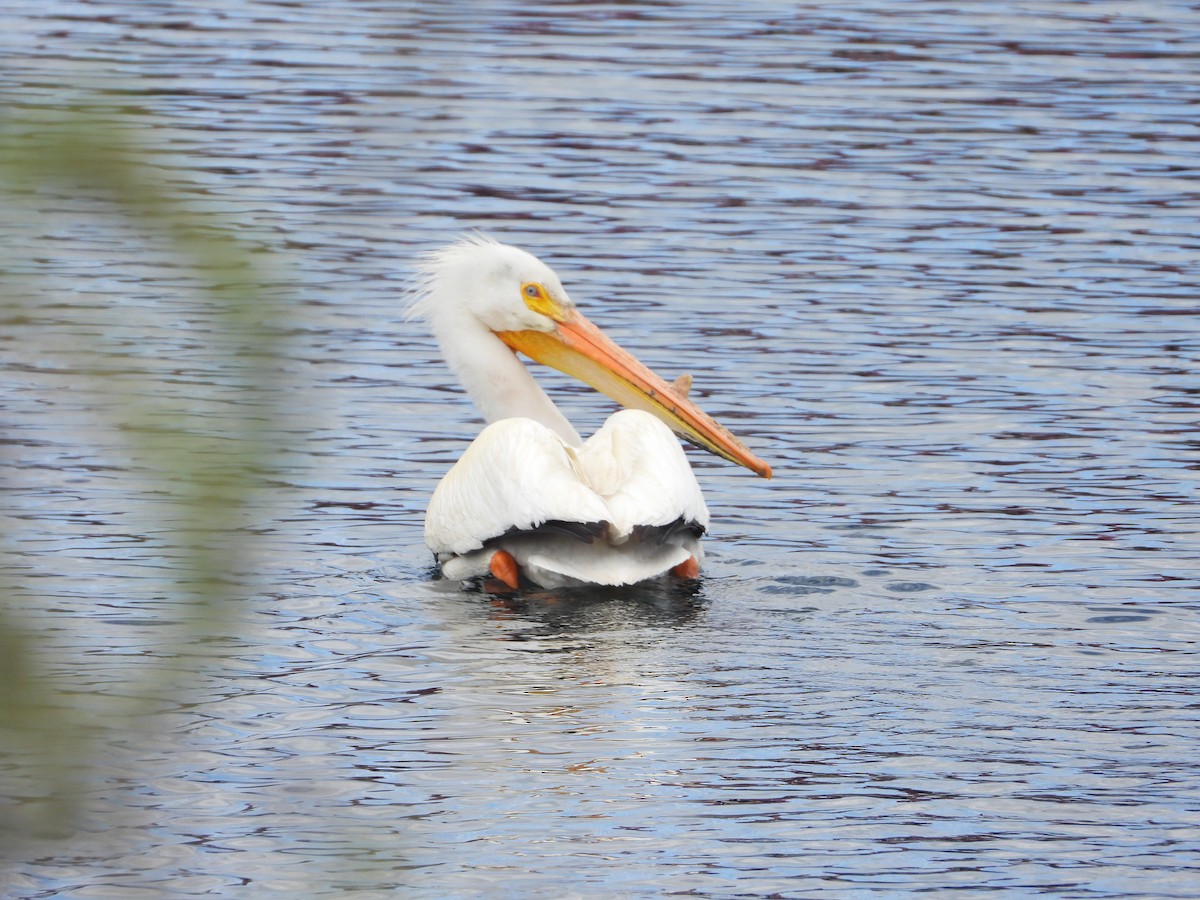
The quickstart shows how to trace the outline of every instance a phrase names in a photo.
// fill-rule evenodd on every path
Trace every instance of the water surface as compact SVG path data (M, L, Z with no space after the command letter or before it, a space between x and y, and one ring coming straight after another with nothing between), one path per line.
M1200 874L1197 728L1197 257L1197 8L1185 3L1056 2L941 4L708 2L519 4L86 3L48 0L34 16L0 11L6 107L56 105L87 83L149 125L171 181L276 257L293 340L283 367L293 385L279 490L256 525L261 589L242 600L240 630L176 704L135 737L105 734L75 835L7 866L6 898L254 896L897 896L921 889L1018 897L1191 897ZM413 258L468 228L481 228L549 260L591 317L668 378L690 370L699 399L775 467L769 483L693 451L714 519L704 579L695 587L496 598L433 580L420 529L426 496L479 427L419 323L405 321L403 292ZM94 361L132 355L160 372L162 395L190 403L216 427L239 402L224 361L204 340L210 316L187 274L153 238L74 197L41 192L0 223L7 267L38 301L3 334L6 530L56 677L100 696L119 695L131 672L153 671L160 633L184 612L168 576L179 545L86 372ZM539 372L585 434L608 414L608 401Z

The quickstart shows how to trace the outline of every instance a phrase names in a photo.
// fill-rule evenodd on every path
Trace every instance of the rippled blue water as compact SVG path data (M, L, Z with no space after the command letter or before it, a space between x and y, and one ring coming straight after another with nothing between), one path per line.
M386 4L45 2L36 13L0 10L6 107L64 103L85 83L149 122L172 182L282 260L280 283L295 336L285 367L298 403L284 458L287 488L259 525L263 591L245 599L243 633L146 737L103 736L106 760L88 782L77 834L7 866L5 897L526 896L876 897L927 891L1024 897L1195 897L1200 876L1200 775L1197 770L1198 471L1197 6L1052 0L1004 4L689 2ZM419 530L426 496L479 426L418 324L403 319L403 290L414 255L478 227L551 261L591 317L665 376L694 372L694 395L775 466L770 483L694 453L715 521L699 588L493 598L433 581ZM185 275L155 241L71 197L39 194L0 222L6 263L43 301L2 336L7 508L15 567L34 575L55 674L103 697L155 663L157 636L179 611L162 573L178 550L80 370L105 353L139 354L162 368L162 390L221 422L223 365L203 341L206 313ZM608 402L543 373L585 434L607 414Z

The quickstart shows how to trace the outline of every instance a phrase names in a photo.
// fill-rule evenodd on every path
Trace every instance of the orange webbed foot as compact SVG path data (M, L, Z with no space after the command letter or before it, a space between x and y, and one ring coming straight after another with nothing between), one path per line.
M699 563L694 556L689 556L688 559L670 569L670 574L678 578L685 579L696 579L699 574Z
M498 550L493 555L490 561L489 568L490 573L506 585L512 590L518 590L520 582L519 569L515 558L505 550Z

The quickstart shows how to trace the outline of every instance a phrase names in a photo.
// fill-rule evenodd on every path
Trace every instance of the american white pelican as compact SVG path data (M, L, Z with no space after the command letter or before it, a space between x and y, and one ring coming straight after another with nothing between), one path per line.
M577 310L554 271L528 252L474 235L427 256L422 263L413 312L429 321L446 360L489 423L438 485L426 510L425 537L446 578L463 581L491 574L516 590L521 578L547 588L578 584L627 585L669 573L694 579L704 555L698 538L707 530L709 514L694 475L673 432L767 478L771 468L687 398L690 377L668 384L613 342ZM585 443L516 356L516 352L575 376L629 408L614 415Z

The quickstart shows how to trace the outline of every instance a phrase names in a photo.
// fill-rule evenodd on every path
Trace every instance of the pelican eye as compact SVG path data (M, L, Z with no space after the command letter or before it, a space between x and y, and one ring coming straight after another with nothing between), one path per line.
M525 304L531 310L539 314L550 318L556 321L562 321L564 314L562 305L552 297L542 284L534 282L527 282L522 285L521 290Z

